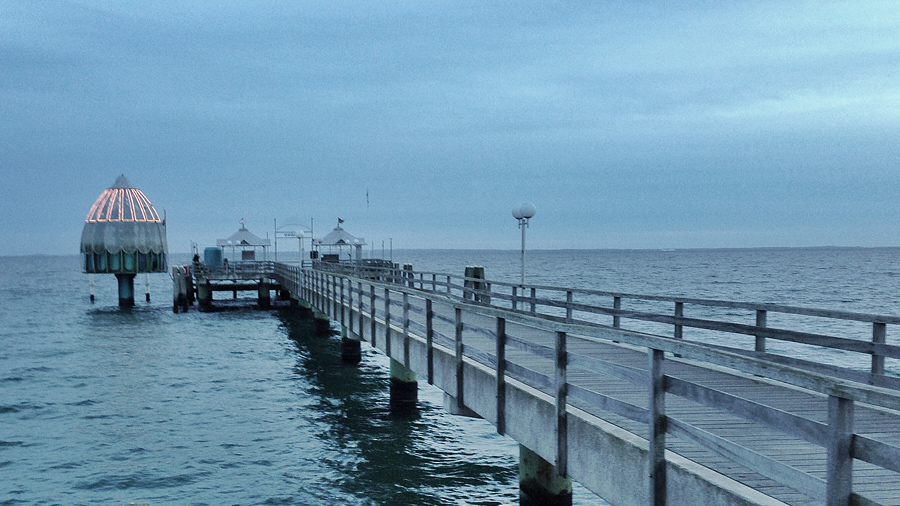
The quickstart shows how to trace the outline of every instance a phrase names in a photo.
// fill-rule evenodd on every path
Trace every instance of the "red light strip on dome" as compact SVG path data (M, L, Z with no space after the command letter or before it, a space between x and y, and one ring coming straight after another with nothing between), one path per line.
M85 221L94 223L99 222L161 222L159 215L147 197L138 189L109 188L103 192L91 208Z

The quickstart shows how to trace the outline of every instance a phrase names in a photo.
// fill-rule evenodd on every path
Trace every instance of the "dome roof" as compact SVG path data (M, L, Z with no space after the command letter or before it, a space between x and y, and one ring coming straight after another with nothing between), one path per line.
M124 175L120 175L112 186L104 191L95 202L88 214L86 222L153 222L162 223L159 215L149 200L140 189L134 188Z
M114 184L100 195L91 208L85 220L81 241L81 252L89 257L106 254L115 255L123 253L122 269L126 269L130 259L136 258L141 262L133 263L138 272L165 272L167 250L166 225L149 200L140 189L134 188L125 176L121 174ZM112 272L114 258L110 256L110 262L101 264L99 260L93 264L86 260L86 272ZM157 259L161 261L149 262L144 268L142 258L129 256L137 252L145 256L151 253L150 260Z

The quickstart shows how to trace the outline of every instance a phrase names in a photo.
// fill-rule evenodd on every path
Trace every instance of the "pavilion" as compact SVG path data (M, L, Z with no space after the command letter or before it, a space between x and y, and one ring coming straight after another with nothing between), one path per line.
M243 219L240 222L241 227L236 233L225 239L217 239L216 245L224 248L230 248L232 253L232 261L237 260L234 258L236 251L240 251L241 256L240 261L253 261L257 260L256 253L258 249L261 249L263 254L263 260L267 260L267 251L270 244L270 239L263 239L249 231L244 225Z

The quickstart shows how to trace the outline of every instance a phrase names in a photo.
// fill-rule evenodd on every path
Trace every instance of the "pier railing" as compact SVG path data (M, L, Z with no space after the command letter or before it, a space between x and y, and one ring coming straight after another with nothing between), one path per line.
M223 265L221 268L210 268L206 263L197 263L193 265L194 275L198 277L217 279L248 280L259 279L263 277L271 277L275 271L275 266L284 264L277 264L272 261L235 261Z
M691 341L683 334L684 327L748 335L757 343L760 338L802 343L896 358L896 346L883 344L881 326L900 323L894 318L787 307L532 286L517 285L456 276L389 269L377 279L338 272L275 265L276 278L292 279L302 296L360 338L369 341L406 366L423 372L429 382L451 394L460 408L470 408L542 456L592 490L604 489L594 470L584 468L584 462L597 462L588 445L569 444L570 435L595 416L611 421L649 442L645 455L649 468L633 470L650 475L649 499L665 492L667 449L686 443L725 458L750 471L828 505L879 504L882 496L896 497L900 480L900 449L895 442L854 427L861 410L882 409L896 417L900 407L900 392L848 380L830 372L794 367L804 361L783 364L769 360L770 353L754 352L756 357L736 348ZM865 348L858 341L766 326L765 316L748 325L683 316L685 305L748 311L753 315L779 313L862 322L874 326L876 338ZM759 396L737 394L709 383L697 371L713 371L736 382L762 385ZM529 388L540 392L536 411L521 425L522 412L506 400ZM804 406L779 406L764 385L785 384L802 394ZM661 323L681 331L681 335L655 335L626 329L622 321ZM678 304L670 315L621 308L625 302ZM853 482L854 473L882 473L881 485ZM626 350L646 357L636 362L622 354ZM761 444L748 443L741 435L756 434ZM601 297L613 298L612 307L596 303ZM598 323L597 316L616 319L608 324ZM624 394L627 384L642 394ZM803 455L803 466L795 463L798 452ZM708 425L715 418L719 428Z
M900 324L900 317L775 304L639 294L538 285L523 285L442 273L394 269L369 269L370 278L373 270L381 272L380 279L451 297L562 322L605 326L674 337L787 365L819 371L837 377L900 390L900 345L887 343L888 327ZM341 272L342 267L336 266L331 270Z

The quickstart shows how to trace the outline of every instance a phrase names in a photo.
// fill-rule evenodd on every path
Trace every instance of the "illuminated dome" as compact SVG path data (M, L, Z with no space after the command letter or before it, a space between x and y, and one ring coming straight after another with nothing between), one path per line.
M134 188L125 176L121 174L112 186L105 190L94 203L86 218L81 241L81 252L84 258L84 273L121 273L166 272L167 241L165 220L161 218L149 200L140 189Z

